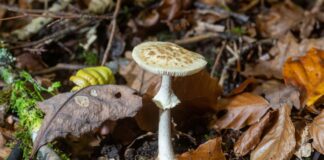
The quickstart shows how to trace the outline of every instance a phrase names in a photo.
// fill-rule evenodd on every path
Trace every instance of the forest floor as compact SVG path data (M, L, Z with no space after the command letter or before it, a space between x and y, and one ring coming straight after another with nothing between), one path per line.
M1 0L0 8L0 159L28 159L36 156L40 159L139 159L155 159L158 155L158 133L159 109L152 100L160 88L161 76L142 69L132 58L132 49L143 42L152 41L170 42L203 56L207 63L205 69L193 75L172 78L172 89L182 103L171 110L172 143L176 158L180 160L244 160L287 159L324 160L324 37L324 0L149 0Z

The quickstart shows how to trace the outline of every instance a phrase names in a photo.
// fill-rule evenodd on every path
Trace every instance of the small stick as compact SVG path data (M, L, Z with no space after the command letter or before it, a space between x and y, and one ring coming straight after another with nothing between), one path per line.
M113 18L110 25L112 26L112 27L109 39L107 45L107 47L104 53L104 57L103 57L101 65L103 66L106 62L109 56L109 52L111 48L112 44L112 42L115 32L117 23L116 25L116 23L118 14L120 9L121 1L122 0L117 0L116 6L115 9L113 16Z
M87 67L88 66L83 65L69 64L60 63L56 65L57 66L52 67L39 71L33 72L32 75L38 75L51 73L59 70L76 70Z
M188 44L195 43L200 41L209 39L214 38L219 36L219 34L215 33L208 33L200 35L199 35L192 37L187 38L179 40L176 40L173 42L179 45L183 45Z
M217 66L218 66L220 59L221 56L225 47L227 42L225 41L222 45L219 51L215 60L211 71L210 75L212 78L214 74Z
M27 16L38 17L55 18L59 19L63 18L64 19L76 19L80 18L89 19L106 19L108 20L112 18L111 16L103 15L92 15L83 13L77 14L77 13L59 12L55 12L47 11L46 15L45 13L44 15L44 10L30 9L22 9L17 7L0 4L0 8L3 8L10 11L20 13ZM0 20L1 22L1 18Z

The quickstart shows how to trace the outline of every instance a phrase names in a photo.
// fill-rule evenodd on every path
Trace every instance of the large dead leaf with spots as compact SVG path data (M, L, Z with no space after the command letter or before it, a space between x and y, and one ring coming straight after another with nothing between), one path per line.
M142 98L134 93L136 91L126 86L108 85L102 85L100 86L91 86L80 90L80 91L72 93L65 93L57 95L38 104L39 107L44 111L46 115L35 142L33 149L35 151L41 146L59 137L65 137L67 134L78 137L85 133L93 131L98 128L99 128L102 123L108 120L114 121L120 119L127 117L133 117L142 106Z
M257 95L256 95L249 93L243 93L233 98L220 100L217 106L217 109L224 110L226 111L225 115L224 115L218 119L216 119L214 123L213 121L214 127L215 128L221 128L219 129L229 128L237 130L242 128L248 125L250 125L254 124L259 121L262 117L268 110L270 107L268 102L263 98Z
M251 154L251 160L280 160L289 160L293 154L295 150L296 145L295 132L295 128L290 118L291 108L290 106L286 105L282 105L279 109L279 114L276 122L269 132L265 135L254 151Z
M315 149L322 154L324 154L324 121L324 110L322 110L320 114L316 117L315 118L311 124L310 128L310 132L312 139L313 137L313 142L312 144Z
M307 106L311 106L320 98L324 95L324 51L313 48L308 51L306 55L298 58L297 59L289 58L286 62L283 69L283 75L286 83L298 87L301 91L304 100Z
M186 152L178 156L177 157L178 160L224 160L226 159L222 151L221 144L222 141L220 137L214 139L212 139L202 144L195 150Z

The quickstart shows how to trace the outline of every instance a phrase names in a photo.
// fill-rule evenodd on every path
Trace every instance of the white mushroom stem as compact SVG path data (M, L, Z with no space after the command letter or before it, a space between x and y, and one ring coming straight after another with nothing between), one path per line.
M172 144L171 136L170 117L171 117L170 112L171 112L170 109L164 109L166 110L161 109L160 114L159 126L158 135L158 160L173 160L174 158L174 154Z
M160 88L158 92L153 99L156 105L162 109L170 109L176 106L176 105L180 103L180 101L177 97L173 92L171 86L171 76L167 75L163 75L162 78L162 80Z
M161 160L173 160L174 158L174 154L172 145L171 134L171 120L170 109L174 107L181 102L179 100L173 92L171 86L171 77L167 75L163 75L160 89L157 94L153 99L157 106L161 108L160 115L159 125L158 136L158 159Z

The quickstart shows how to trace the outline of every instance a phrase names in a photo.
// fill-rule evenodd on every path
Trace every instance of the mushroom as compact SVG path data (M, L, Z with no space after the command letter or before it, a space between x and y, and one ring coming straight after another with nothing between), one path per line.
M160 114L158 134L158 156L159 160L170 160L174 159L174 155L173 151L171 138L170 115L170 109L176 106L180 101L174 93L173 93L171 85L171 77L178 77L191 75L198 72L204 68L207 63L202 55L192 52L181 47L173 43L167 42L144 42L137 46L133 49L132 56L136 63L143 69L155 74L162 75L162 79L161 86L158 92L153 99L154 103L160 108Z

